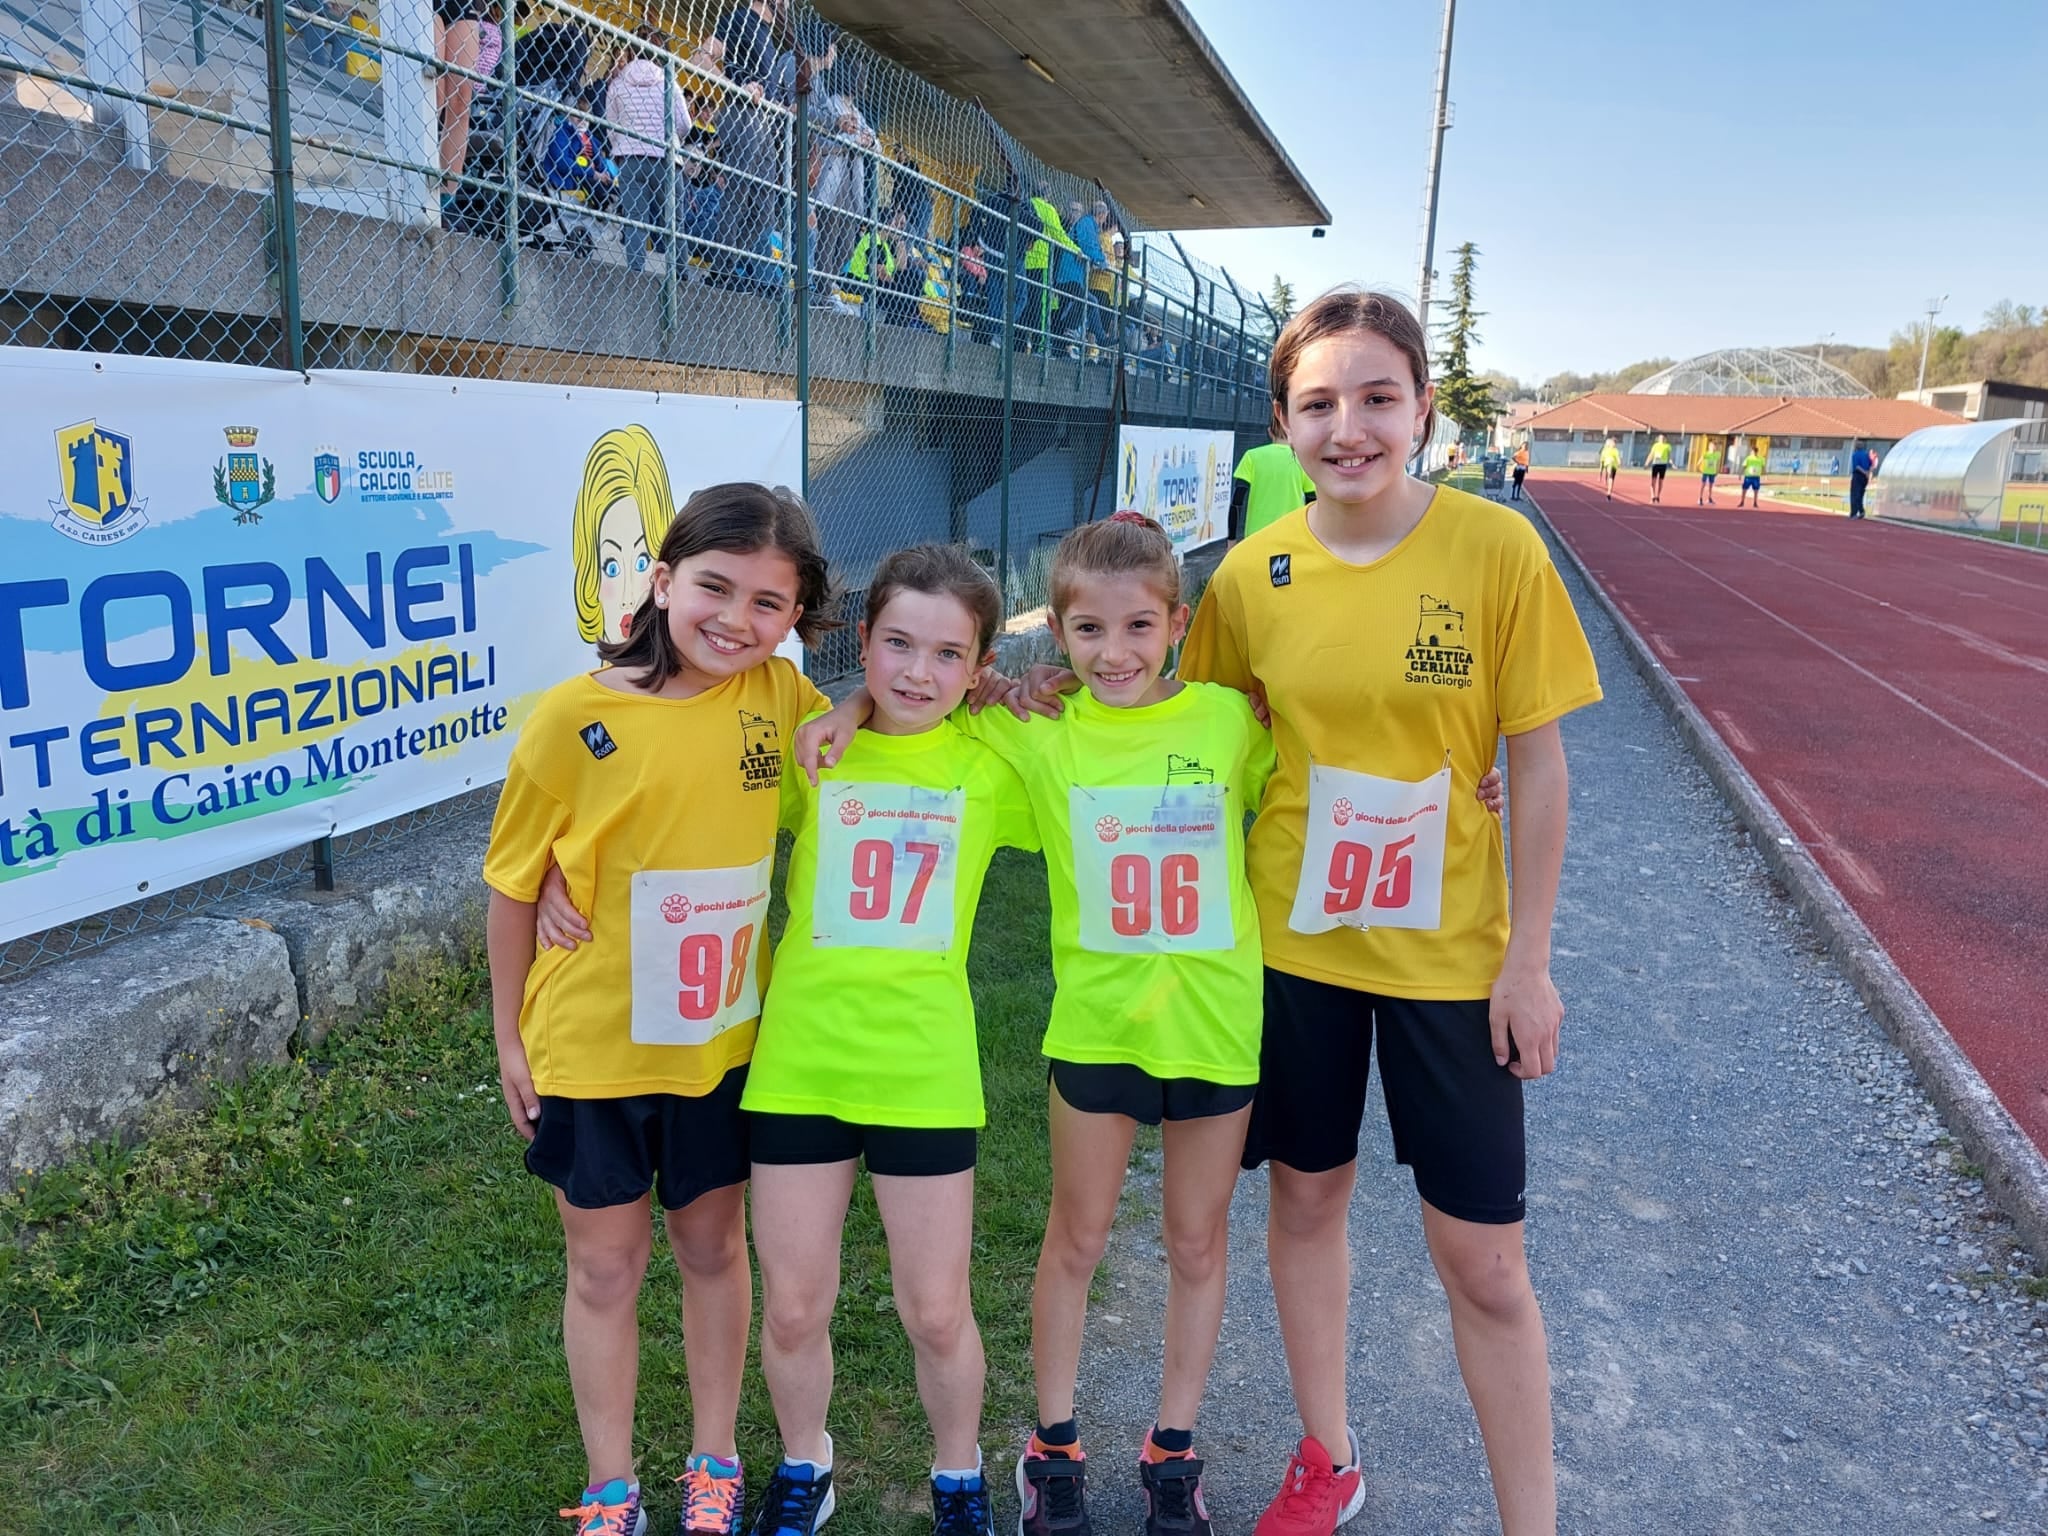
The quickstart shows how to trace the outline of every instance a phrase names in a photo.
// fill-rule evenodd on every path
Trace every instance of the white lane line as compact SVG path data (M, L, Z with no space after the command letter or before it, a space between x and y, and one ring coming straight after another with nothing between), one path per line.
M2044 790L2048 790L2048 778L2023 764L1813 634L1684 557L1631 529L1633 534L1661 554L1719 588L1903 702Z

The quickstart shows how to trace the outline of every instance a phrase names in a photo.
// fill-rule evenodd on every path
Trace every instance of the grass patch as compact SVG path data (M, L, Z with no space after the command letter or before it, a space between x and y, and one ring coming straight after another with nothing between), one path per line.
M565 1257L548 1190L524 1171L499 1095L481 965L423 970L395 986L382 1013L305 1056L218 1091L205 1112L158 1121L133 1148L107 1148L0 1197L0 1503L15 1528L163 1533L287 1528L304 1536L344 1532L560 1532L553 1512L580 1483L583 1461L559 1336ZM1049 1186L1040 1039L1051 992L1044 873L1039 859L1004 852L990 874L972 958L990 1122L981 1144L974 1296L990 1363L986 1443L998 1449L1030 1421L1029 1291ZM848 1220L842 1290L834 1325L839 1374L832 1416L843 1499L835 1530L891 1533L925 1524L929 1442L908 1347L892 1310L884 1237L865 1181ZM654 1529L673 1524L689 1425L675 1271L658 1232L641 1305L643 1337L636 1451ZM757 1362L747 1375L740 1448L760 1480L778 1449Z

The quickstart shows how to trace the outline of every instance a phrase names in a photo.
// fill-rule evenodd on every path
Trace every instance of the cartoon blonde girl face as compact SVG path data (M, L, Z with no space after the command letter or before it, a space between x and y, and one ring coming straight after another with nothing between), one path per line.
M674 516L674 500L661 452L648 430L636 424L603 433L590 448L574 512L572 543L575 566L575 594L579 636L587 642L625 639L634 615L651 586L655 554Z

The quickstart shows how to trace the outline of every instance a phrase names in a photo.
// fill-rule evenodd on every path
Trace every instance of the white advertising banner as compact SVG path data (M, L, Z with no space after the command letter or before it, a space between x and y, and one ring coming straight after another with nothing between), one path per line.
M1157 520L1166 529L1180 555L1227 537L1234 447L1233 432L1124 425L1119 431L1118 509L1136 509Z
M798 404L371 373L293 374L229 365L0 347L0 386L11 406L0 418L0 551L0 942L427 805L501 778L518 728L541 691L594 662L593 643L628 628L672 512L700 487L727 480L801 483Z

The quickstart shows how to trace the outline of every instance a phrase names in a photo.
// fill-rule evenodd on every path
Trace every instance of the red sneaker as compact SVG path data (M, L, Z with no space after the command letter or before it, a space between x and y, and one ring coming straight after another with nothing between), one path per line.
M1253 1536L1333 1536L1335 1529L1355 1516L1363 1506L1364 1490L1356 1453L1356 1436L1352 1435L1352 1464L1338 1473L1326 1448L1312 1436L1301 1440L1277 1494L1257 1522Z

